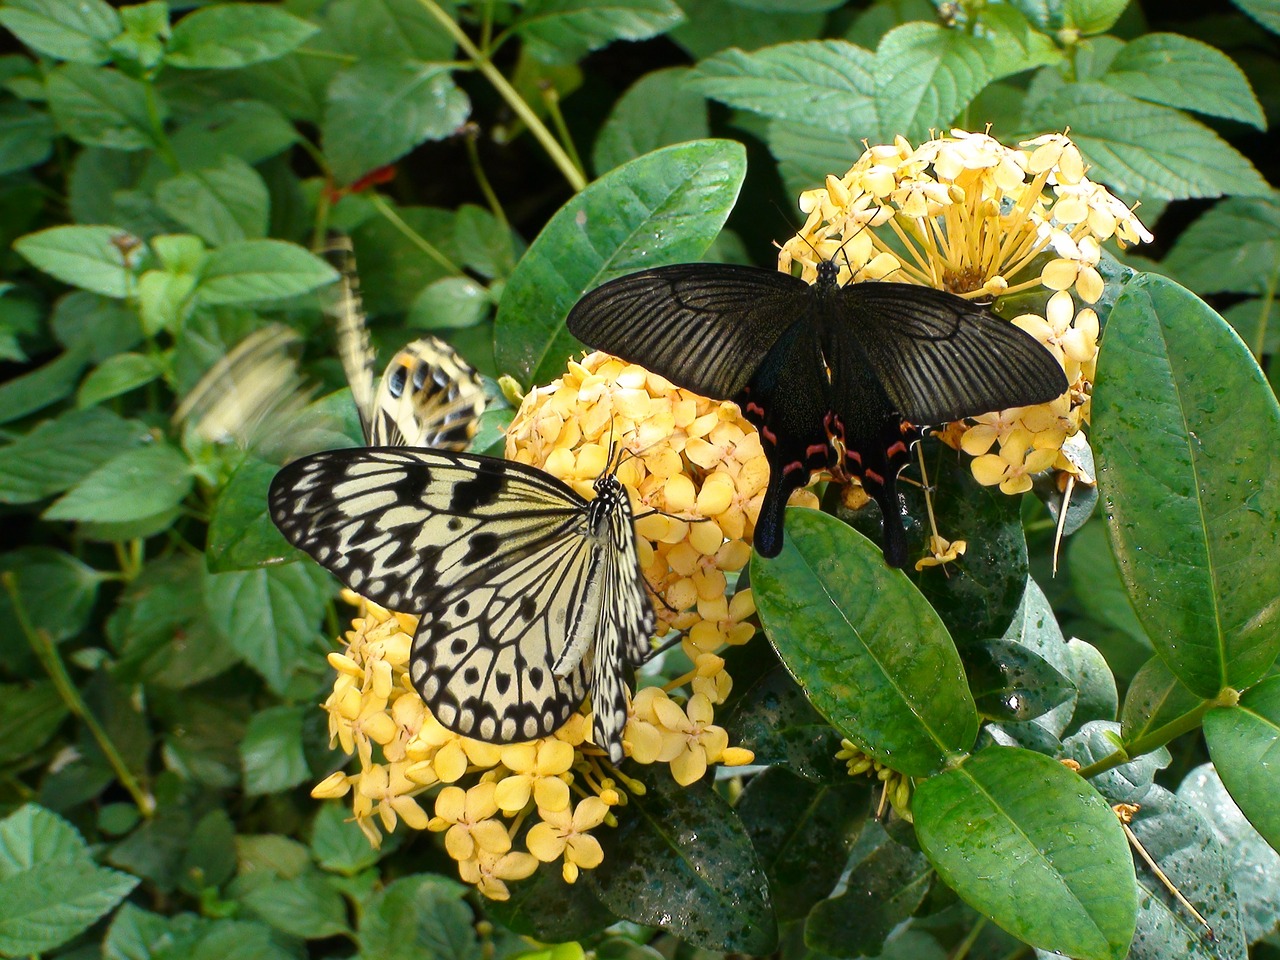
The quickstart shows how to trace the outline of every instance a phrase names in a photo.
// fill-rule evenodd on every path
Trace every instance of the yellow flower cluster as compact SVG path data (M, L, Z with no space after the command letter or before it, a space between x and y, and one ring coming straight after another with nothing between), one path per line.
M843 177L828 176L824 187L801 194L800 207L809 216L803 229L780 250L779 268L789 272L794 261L802 264L805 280L815 280L817 260L835 258L842 264L841 281L869 279L919 283L972 299L992 299L1008 294L1043 290L1048 297L1042 313L1025 312L1012 321L1042 342L1062 363L1070 386L1068 392L1051 403L994 412L974 419L967 429L943 431L940 437L974 457L971 468L976 480L1013 495L1031 489L1031 475L1052 468L1079 476L1079 468L1061 452L1064 443L1088 422L1100 326L1093 307L1104 291L1098 268L1102 242L1114 237L1120 246L1153 239L1134 214L1102 186L1089 180L1081 154L1065 134L1045 135L1010 149L984 133L953 132L914 148L901 136L893 144L871 146Z
M850 777L863 775L876 780L882 784L882 793L877 818L881 817L886 803L905 821L914 822L910 804L911 794L911 778L888 767L866 754L847 739L841 739L842 750L836 752L836 759L844 760Z
M677 389L661 378L602 353L571 363L562 379L527 395L508 432L508 457L546 469L590 497L592 483L608 466L612 446L625 451L617 476L632 494L642 567L655 594L662 630L687 630L681 645L693 668L665 685L644 687L632 700L623 746L636 762L668 764L674 780L686 786L704 777L710 764L741 765L753 761L751 751L729 746L726 731L714 723L714 706L724 701L733 686L719 651L752 638L754 606L749 589L727 596L728 579L749 561L749 540L769 471L756 433L732 404L715 402ZM354 818L374 846L402 820L412 829L438 831L463 880L495 900L509 897L508 882L526 878L542 863L559 862L567 882L602 863L603 850L591 830L616 823L611 810L645 787L606 765L605 753L591 743L589 715L580 712L552 736L525 743L495 745L456 735L433 718L407 676L416 617L385 610L348 592L347 599L361 609L345 639L345 651L328 655L337 677L325 705L332 743L359 759L358 771L333 773L312 791L319 798L351 796ZM435 793L430 813L421 800L428 792ZM817 505L811 493L796 500ZM687 700L672 695L687 688Z

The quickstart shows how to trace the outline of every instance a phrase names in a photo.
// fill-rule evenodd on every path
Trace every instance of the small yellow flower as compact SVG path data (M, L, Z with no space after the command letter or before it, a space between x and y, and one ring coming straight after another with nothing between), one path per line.
M542 817L549 813L565 810L570 804L569 787L564 778L573 765L575 757L574 748L567 742L552 737L535 742L515 744L502 747L501 762L513 774L498 782L495 793L495 801L505 814L512 815L522 811L532 798Z
M564 856L563 876L567 883L575 882L581 869L593 869L603 861L603 851L597 839L587 832L603 823L609 812L609 806L598 797L586 797L571 811L567 809L544 815L542 820L530 829L526 841L530 853L542 862L551 862Z
M1033 449L1028 436L1027 443L1007 444L1003 446L999 455L986 454L973 460L972 471L975 479L984 486L999 485L1002 492L1009 494L1024 493L1032 488L1031 476L1050 468L1058 457L1058 449Z
M459 873L462 880L477 887L480 893L492 900L503 901L509 899L510 894L506 881L524 880L537 870L538 860L528 853L515 851L498 854L477 848L476 857L460 861Z
M512 847L507 828L498 820L492 819L499 809L494 797L496 786L493 782L483 782L467 790L454 786L444 788L436 798L435 808L436 814L426 826L434 832L445 831L445 848L451 857L459 861L471 860L479 849L492 854L504 854Z
M930 555L922 558L915 563L915 570L920 571L928 567L942 565L956 560L959 556L964 554L967 548L967 544L965 540L949 541L936 534L930 537Z

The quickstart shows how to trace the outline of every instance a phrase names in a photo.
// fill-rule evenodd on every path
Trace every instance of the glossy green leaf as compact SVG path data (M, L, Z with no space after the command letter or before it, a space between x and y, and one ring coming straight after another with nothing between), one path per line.
M0 555L0 571L13 578L13 584L28 618L36 629L44 631L53 642L57 643L77 635L89 620L104 576L68 553L45 546L24 546ZM15 645L27 642L17 640L18 625L8 589L0 593L0 615L7 618L0 635L10 635Z
M1232 871L1231 883L1240 901L1240 912L1245 942L1253 943L1275 930L1280 912L1280 854L1266 843L1249 822L1226 790L1212 764L1206 763L1187 774L1177 789L1177 798L1200 814L1222 846L1228 863L1249 866Z
M298 245L271 239L259 239L227 244L211 252L205 264L197 289L197 295L202 303L209 305L231 304L274 300L299 295L333 282L337 277L336 271L321 259Z
M548 943L584 940L616 922L618 918L601 903L594 890L594 885L583 878L571 885L564 881L560 863L542 864L531 877L510 886L510 900L487 905L486 912L509 929L524 936Z
M878 824L868 824L866 832L880 838L864 857L852 866L845 889L839 894L816 905L805 922L805 944L831 956L880 956L892 931L916 912L930 888L934 874L928 859L916 848L886 834ZM859 839L860 850L864 841Z
M1107 537L1105 521L1100 517L1093 522L1088 523L1067 542L1068 573L1071 586L1076 596L1089 599L1083 611L1088 618L1089 636L1096 636L1109 628L1113 635L1107 650L1109 660L1121 673L1133 673L1153 653L1151 643L1130 601L1116 560Z
M118 354L104 361L84 378L77 392L77 406L83 409L97 405L103 401L129 392L156 380L163 372L157 359L146 355L125 352Z
M1180 234L1162 265L1171 277L1200 294L1223 292L1266 294L1275 283L1280 261L1280 196L1273 192L1270 196L1259 198L1230 198L1216 205L1199 217Z
M481 946L475 930L473 912L465 899L466 889L459 882L440 876L419 873L397 879L372 897L365 907L360 928L361 953L384 960L420 960L423 956L443 960L482 960Z
M745 173L745 150L736 142L713 140L683 144L658 150L607 173L565 204L542 230L509 279L497 314L495 353L499 369L526 384L545 383L562 373L564 361L579 345L564 327L564 318L580 295L611 278L644 268L697 259L719 231L735 201Z
M1226 194L1257 196L1271 192L1264 179L1246 158L1207 127L1176 110L1137 99L1096 81L1064 85L1043 101L1037 102L1024 132L1037 134L1070 126L1072 139L1093 167L1092 178L1112 186L1120 195L1170 199L1220 196Z
M769 560L753 555L750 580L759 615L772 644L816 708L847 738L890 768L914 777L928 775L973 746L978 720L957 651L937 614L902 573L886 566L879 548L834 517L812 510L793 508L786 511L786 541L781 555Z
M26 169L41 163L48 158L52 150L55 128L51 118L48 114L21 103L0 103L0 174L7 174ZM12 8L0 8L0 16Z
M90 226L67 225L51 227L22 237L14 243L14 248L37 268L65 283L114 298L126 298L132 284L132 262L126 260L118 243L125 242L135 246L137 241L124 231L110 226Z
M144 519L176 507L190 491L194 483L189 462L176 448L164 443L154 444L120 454L92 471L43 513L45 519L118 523Z
M352 230L365 306L371 316L405 313L416 296L429 284L443 277L456 275L455 271L424 252L384 217L375 217ZM455 236L456 216L452 211L426 207L393 207L394 212L407 223L416 234L424 238L454 265L461 261L461 251Z
M1103 82L1132 96L1173 107L1247 123L1264 130L1267 122L1244 73L1236 63L1220 50L1193 38L1172 33L1149 33L1131 40L1118 54L1103 77Z
M993 51L985 42L963 31L952 30L935 23L914 22L895 28L885 35L877 49L874 68L877 84L875 103L881 135L901 134L913 139L925 137L931 129L946 128L992 78L986 62Z
M105 63L111 55L106 44L120 32L121 22L116 10L103 0L87 0L72 6L60 0L9 0L0 11L0 24L9 29L23 43L35 51L57 59L87 64Z
M1158 741L1163 739L1161 730L1203 707L1204 701L1189 690L1178 680L1160 657L1152 657L1135 675L1129 685L1121 713L1123 741L1128 745L1141 738L1152 737Z
M370 60L356 64L338 74L329 88L322 130L323 149L338 182L347 184L376 168L393 162L426 140L438 140L450 135L469 117L470 99L455 85L447 66L413 61Z
M1106 659L1096 647L1073 636L1067 643L1068 668L1065 673L1077 690L1076 706L1072 719L1071 728L1096 720L1113 721L1118 717L1119 699L1116 679Z
M992 4L972 13L983 31L991 53L986 64L992 80L1010 76L1036 67L1060 63L1064 58L1063 50L1049 36L1032 26L1022 10L1012 4Z
M28 803L0 822L0 952L11 956L40 954L68 941L115 907L138 884L137 878L95 864L84 841L69 823L43 808Z
M206 550L208 565L211 573L248 569L299 557L271 521L267 507L267 493L278 466L249 455L238 467L220 493L210 519Z
M1069 681L1073 665L1066 639L1057 621L1051 604L1038 584L1028 577L1022 599L1013 618L1002 638L1019 646L1041 658ZM1061 737L1070 724L1078 697L1077 693L1051 709L1029 721L1057 737Z
M49 108L61 131L82 144L126 151L153 148L156 144L156 134L148 108L147 90L144 84L113 69L68 62L48 73L45 82ZM156 122L163 122L166 112L163 100L155 102Z
M1205 736L1217 771L1231 795L1258 832L1275 849L1280 851L1280 808L1275 801L1280 788L1280 676L1272 676L1246 693L1236 707L1211 709L1204 717Z
M76 484L92 471L127 449L138 445L150 438L145 424L124 419L105 409L66 411L54 419L44 421L28 434L0 448L0 503L31 503L63 491Z
M1122 803L1139 804L1144 802L1158 772L1168 766L1171 758L1167 749L1160 747L1090 778L1090 784L1112 804ZM1060 756L1076 760L1083 768L1105 760L1111 761L1121 747L1120 730L1114 722L1096 721L1084 725L1080 731L1063 741Z
M190 69L233 69L279 57L295 49L317 32L317 27L275 5L239 3L225 3L198 9L183 17L173 29L164 59L172 66Z
M222 156L218 165L182 173L157 185L156 197L162 209L177 222L213 246L265 237L269 223L270 200L265 182L257 171L236 156Z
M964 644L959 649L978 711L987 718L999 721L1026 721L1041 716L1059 705L1076 699L1075 685L1042 658L1025 647L1007 640L989 640Z
M775 911L780 921L801 919L832 890L844 870L846 859L871 808L871 781L864 778L837 783L820 784L807 781L780 767L770 767L751 779L734 807L752 841L753 847L769 881Z
M618 829L599 837L606 853L602 865L590 874L601 901L618 916L641 924L662 927L692 945L715 951L767 954L777 946L777 925L770 905L768 881L752 849L751 841L736 814L705 780L681 788L662 770L643 778L648 792L630 797L627 817L620 820Z
M467 277L447 277L436 281L425 288L414 301L405 325L418 329L454 329L473 326L485 319L489 311L489 291Z
M1123 960L1135 930L1136 902L1131 861L1125 836L1106 801L1087 783L1052 758L1015 748L989 747L954 769L921 783L912 800L919 843L945 882L973 907L1031 946L1089 960Z
M532 56L546 63L565 64L574 62L587 53L617 40L642 40L661 34L683 20L680 8L670 0L612 0L608 4L592 0L529 0L510 28L522 38Z
M1274 628L1280 615L1280 567L1270 561L1280 550L1280 407L1248 350L1229 327L1192 293L1158 276L1144 275L1128 284L1111 314L1101 352L1093 410L1093 426L1100 466L1099 483L1106 507L1111 538L1130 597L1156 648L1175 675L1193 692L1210 699L1225 685L1244 687L1262 677L1280 651L1280 632Z
M618 99L596 138L592 155L593 168L600 174L654 150L673 144L707 138L709 130L705 100L691 81L693 71L682 67L651 71L639 79Z
M240 747L245 791L250 796L280 792L296 786L311 776L303 753L302 734L303 707L280 706L266 709L255 714L250 721Z

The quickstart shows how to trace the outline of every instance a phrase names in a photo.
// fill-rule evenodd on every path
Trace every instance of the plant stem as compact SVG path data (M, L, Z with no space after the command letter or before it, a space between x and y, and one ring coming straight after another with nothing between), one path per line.
M422 236L400 217L381 195L370 191L369 198L373 206L403 234L407 239L454 276L463 276L463 270L456 265L442 252Z
M136 806L144 817L151 817L155 809L154 799L144 791L103 728L90 711L74 685L54 644L45 630L34 627L28 615L12 571L0 574L0 578L10 598L15 616L25 637L71 713L84 722L121 783L133 798Z
M1226 691L1213 700L1204 701L1196 708L1150 733L1135 740L1111 754L1079 770L1080 777L1088 779L1161 747L1177 737L1200 726L1203 715L1213 707L1234 705L1239 695L1234 691Z
M157 151L164 162L176 172L181 170L181 165L165 132L154 85L150 82L144 82L145 98L148 121L151 127L151 135L155 143Z
M473 175L495 218L504 229L510 231L509 222L498 198L483 169L476 144L476 135L479 129L472 124L468 124L468 131L464 139Z
M478 49L455 21L432 0L417 0L421 5L439 22L471 59L475 65L528 128L541 145L575 191L581 191L586 185L586 178L556 141L554 137L525 101L490 61L487 56Z
M985 917L979 916L971 929L952 954L949 960L962 960L966 957L989 920Z

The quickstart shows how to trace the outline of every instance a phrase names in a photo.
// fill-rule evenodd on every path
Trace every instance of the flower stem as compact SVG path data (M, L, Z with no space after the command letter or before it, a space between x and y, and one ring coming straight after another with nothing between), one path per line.
M528 128L541 145L575 191L581 191L586 185L586 178L559 144L551 133L521 96L492 63L485 54L480 51L455 21L432 0L417 0L421 5L436 19L466 53L475 65Z
M136 806L144 817L151 817L155 809L154 798L144 791L103 728L90 711L74 685L58 652L47 631L32 625L12 571L0 574L0 580L10 598L15 616L25 637L71 713L83 721L111 766L120 782L133 798Z

